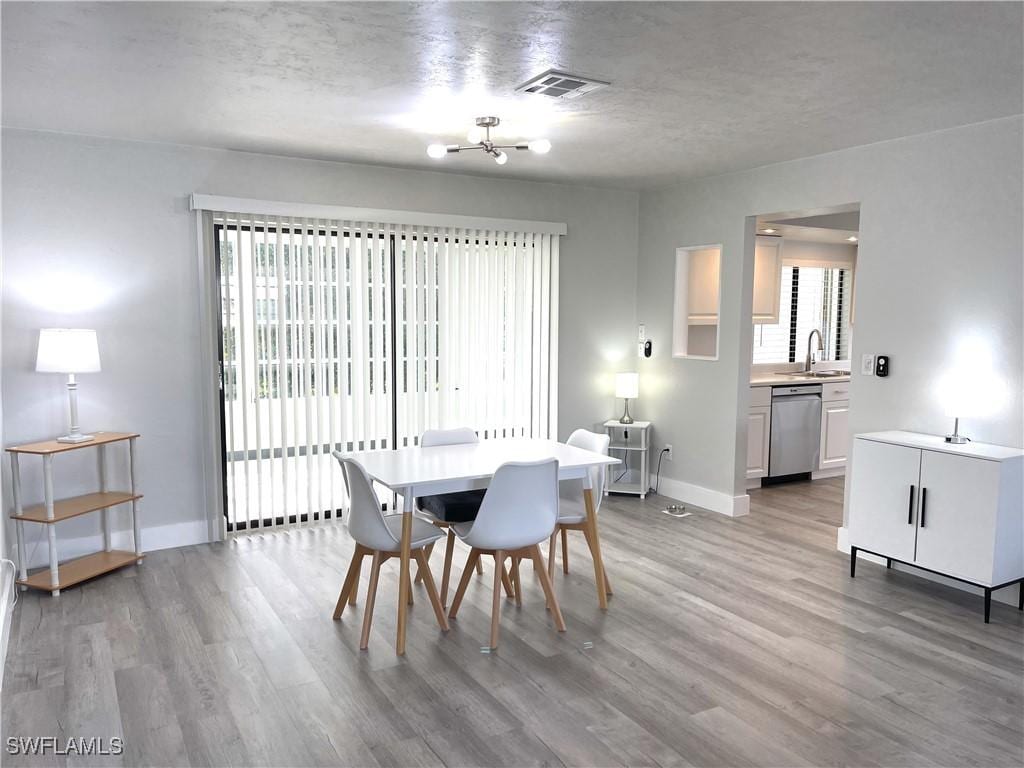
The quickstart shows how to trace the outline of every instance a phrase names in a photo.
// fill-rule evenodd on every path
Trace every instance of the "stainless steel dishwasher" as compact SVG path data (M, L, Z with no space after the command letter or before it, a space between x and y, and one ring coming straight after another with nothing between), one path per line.
M818 384L808 385L782 386L772 388L771 422L769 466L768 478L776 478L794 475L806 475L818 468L820 445L821 403L822 386Z

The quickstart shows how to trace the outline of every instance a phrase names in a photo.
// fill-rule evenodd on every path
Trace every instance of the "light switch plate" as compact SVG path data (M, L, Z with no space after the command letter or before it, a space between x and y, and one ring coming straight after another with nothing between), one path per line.
M647 338L646 335L646 328L645 324L639 324L638 333L638 341L641 343L645 342Z
M861 371L862 375L870 376L874 375L875 356L871 354L863 354L862 357Z

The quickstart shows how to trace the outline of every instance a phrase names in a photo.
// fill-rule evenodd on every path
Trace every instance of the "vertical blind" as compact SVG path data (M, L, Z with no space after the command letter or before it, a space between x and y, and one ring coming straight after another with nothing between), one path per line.
M220 298L221 387L225 478L225 512L229 532L336 517L345 504L342 479L330 451L385 449L415 445L424 429L470 426L483 437L548 436L555 433L557 297L559 239L558 234L222 212L211 214Z

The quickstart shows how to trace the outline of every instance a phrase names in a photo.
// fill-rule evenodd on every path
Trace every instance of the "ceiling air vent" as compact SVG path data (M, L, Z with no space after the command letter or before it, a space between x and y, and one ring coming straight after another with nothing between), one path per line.
M608 82L571 74L551 69L524 83L514 90L519 93L527 93L544 95L552 98L575 99L609 85Z

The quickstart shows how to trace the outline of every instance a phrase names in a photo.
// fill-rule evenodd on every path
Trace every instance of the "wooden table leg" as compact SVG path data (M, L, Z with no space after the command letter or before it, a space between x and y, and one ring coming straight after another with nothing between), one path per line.
M587 523L592 539L592 548L595 573L595 580L598 594L599 606L602 610L607 610L607 585L597 526L596 512L591 488L584 488L583 493L587 519Z
M410 593L410 571L411 539L413 515L413 497L411 488L405 490L404 501L401 542L398 610L396 651L397 655L404 655L406 642L406 630L408 607L408 600Z

